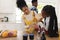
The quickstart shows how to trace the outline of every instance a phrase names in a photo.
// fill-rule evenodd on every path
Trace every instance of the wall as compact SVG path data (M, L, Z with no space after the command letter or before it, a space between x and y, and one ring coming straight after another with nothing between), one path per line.
M9 22L13 22L12 23L14 22L15 24L16 20L16 0L0 0L0 18L6 16L9 18Z
M15 2L16 4L16 0L0 0L0 13L15 13L15 9L16 5Z
M0 13L0 18L4 18L5 16L8 17L8 22L15 23L16 23L16 14L14 13L8 14L10 13Z
M24 29L24 25L21 23L7 23L3 22L5 23L0 23L0 30L19 30L20 31L21 29L23 32ZM23 30L22 30L22 29L23 29Z
M60 6L59 3L60 5L60 0L57 1L57 0L56 1L56 9L58 21L59 28L60 30Z
M0 0L0 18L4 18L6 15L9 19L9 22L0 22L0 30L10 29L9 30L15 29L19 30L19 29L21 25L16 23L16 0Z

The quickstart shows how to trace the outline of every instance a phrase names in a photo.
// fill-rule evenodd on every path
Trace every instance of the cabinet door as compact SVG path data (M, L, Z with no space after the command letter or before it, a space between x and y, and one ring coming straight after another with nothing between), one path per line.
M15 11L16 4L16 0L0 0L0 13L14 13Z

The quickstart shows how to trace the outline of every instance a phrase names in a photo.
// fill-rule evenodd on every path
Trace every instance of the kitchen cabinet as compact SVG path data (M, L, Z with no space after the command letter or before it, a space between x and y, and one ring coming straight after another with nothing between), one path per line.
M14 13L15 11L16 4L16 0L0 0L0 13Z

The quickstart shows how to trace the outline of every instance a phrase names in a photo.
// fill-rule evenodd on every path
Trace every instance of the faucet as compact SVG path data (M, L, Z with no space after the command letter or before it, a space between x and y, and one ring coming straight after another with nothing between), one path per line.
M8 22L8 17L5 16L4 18L6 18L5 22Z

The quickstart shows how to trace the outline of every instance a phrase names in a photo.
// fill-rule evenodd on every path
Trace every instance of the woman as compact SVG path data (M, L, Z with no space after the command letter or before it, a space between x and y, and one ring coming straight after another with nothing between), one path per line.
M48 30L48 36L53 37L58 37L58 27L57 18L55 10L55 7L54 7L50 5L47 5L43 7L42 11L42 15L44 19L45 29L47 32Z

